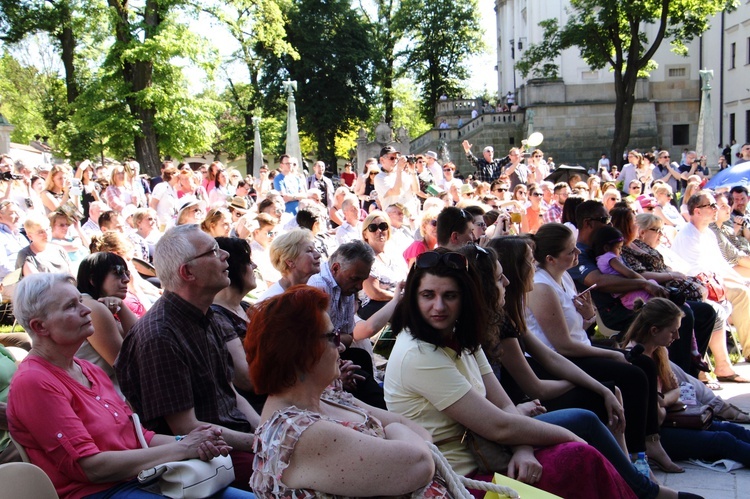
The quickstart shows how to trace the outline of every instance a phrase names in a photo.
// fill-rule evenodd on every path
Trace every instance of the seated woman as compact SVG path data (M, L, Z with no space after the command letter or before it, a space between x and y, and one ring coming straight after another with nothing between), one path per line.
M339 375L340 334L333 329L328 312L328 296L321 290L300 284L260 303L252 309L245 344L251 377L257 391L269 394L256 430L254 467L250 485L258 498L315 497L319 498L411 495L415 497L449 497L443 484L436 478L432 455L425 442L431 438L425 430L401 416L368 406L337 390L326 389Z
M682 468L672 463L659 441L658 409L655 366L646 359L638 358L635 365L628 363L622 351L592 346L585 329L596 320L589 292L579 295L567 270L578 264L578 251L572 232L563 224L545 224L534 237L533 254L529 247L522 249L510 239L494 247L501 252L501 260L510 273L520 276L510 281L527 282L532 281L526 302L518 301L512 316L517 321L525 320L529 331L546 345L572 361L584 371L599 381L614 383L622 390L626 422L625 437L629 453L644 451L664 469L673 472L681 472ZM533 272L533 260L539 264L539 271ZM525 256L511 257L522 252ZM514 289L509 295L519 292ZM524 306L528 307L524 316Z
M22 268L22 276L27 276L35 273L56 272L71 274L71 263L65 250L61 246L49 243L50 235L50 222L46 216L30 214L24 222L24 226L30 245L22 249L18 253L16 261L16 268Z
M118 392L120 392L113 367L114 362L120 351L123 339L138 318L126 303L130 274L124 259L114 253L100 252L88 256L79 265L77 277L77 288L81 292L84 305L91 309L91 317L94 333L85 340L77 352L76 357L86 360L98 366L109 376Z
M51 227L51 242L60 246L65 250L71 263L77 267L81 259L88 255L88 247L90 243L87 237L81 228L80 221L74 218L70 218L66 213L61 210L56 210L49 215ZM72 225L75 231L75 236L69 237L69 230Z
M231 213L225 208L213 208L208 211L205 219L200 224L201 230L215 238L218 237L229 237L231 229L232 223ZM211 192L217 192L215 190Z
M409 268L412 266L417 256L424 252L434 250L437 246L437 218L440 212L439 208L430 208L423 211L419 230L423 240L416 240L403 252L403 256Z
M11 435L26 451L32 463L40 467L50 478L59 496L63 499L113 497L146 498L159 496L141 489L135 477L140 471L166 462L191 458L210 459L221 454L226 456L231 449L222 438L220 429L207 425L201 426L179 440L174 437L143 431L149 448L141 449L128 405L119 397L105 373L93 364L74 357L81 345L94 331L89 309L85 306L72 278L62 274L43 273L27 277L17 285L14 296L14 313L19 322L33 338L33 347L12 378L8 406L8 418ZM214 497L230 498L253 497L250 493L227 488Z
M266 213L259 213L255 221L251 223L252 231L252 242L250 243L254 261L256 264L259 273L265 283L265 288L273 284L281 278L281 273L272 266L269 250L272 242L277 233L277 229L278 219L273 216Z
M219 247L229 254L227 260L230 285L217 293L211 306L215 318L221 329L229 339L226 344L232 359L234 369L232 382L238 390L253 406L257 413L261 412L266 397L255 395L249 376L245 354L242 344L246 334L248 321L247 311L250 306L249 302L244 300L247 294L256 287L255 264L251 258L251 251L249 243L245 239L225 237L217 237L216 241Z
M705 368L701 359L710 346L715 359L715 374L723 380L741 379L732 369L725 341L725 322L731 310L715 302L704 300L701 291L706 291L696 278L687 276L665 266L663 257L640 238L659 243L661 236L659 229L663 230L664 224L658 217L647 213L635 216L631 210L617 208L611 211L613 225L623 234L625 240L622 252L622 261L632 270L664 286L683 290L688 305L696 323L684 337L673 343L669 349L670 359L691 375L696 377L700 368ZM652 221L653 225L643 231L637 219ZM697 352L693 346L694 336Z
M421 424L438 441L438 445L456 473L476 476L477 464L462 437L467 429L508 448L508 468L494 470L564 497L655 497L661 492L676 498L676 493L662 489L635 470L610 434L593 413L575 408L529 418L519 413L495 377L480 344L487 330L488 307L483 302L475 270L463 255L439 249L419 255L408 276L403 298L397 307L392 323L395 331L400 331L388 363L384 388L389 409ZM570 473L582 476L597 476L596 480L570 481ZM582 438L597 445L622 475L594 448L585 444ZM575 429L579 436L567 429L548 422L560 423Z
M357 313L360 318L367 320L375 313L389 303L393 297L397 284L405 278L408 270L404 260L397 254L390 254L386 249L387 244L390 239L392 230L389 217L385 212L378 210L372 210L362 223L361 239L373 249L375 256L375 260L371 268L369 277L363 283L362 290L359 294L361 305Z
M312 232L306 229L297 228L275 238L270 246L270 259L274 268L280 272L282 277L272 285L259 297L259 301L282 293L290 287L299 284L305 284L312 275L320 272L320 255L315 248L314 238Z
M511 317L514 310L522 309L527 293L515 291L527 287L520 283L513 283L514 290L509 292L505 289L511 284L508 275L515 281L520 273L512 269L505 270L498 260L496 250L467 244L460 251L477 271L481 292L486 304L498 304L490 310L490 328L482 343L482 347L508 395L514 403L519 404L528 397L533 399L532 415L552 410L568 408L582 408L596 413L603 422L608 425L622 448L626 450L623 434L625 419L618 391L616 397L613 383L609 387L598 382L568 360L547 347L536 337L521 330ZM531 366L546 374L546 379L539 379ZM508 306L509 312L502 311L504 306ZM525 353L532 355L526 358Z
M134 244L122 234L115 231L106 231L102 234L93 236L90 248L92 253L101 252L111 252L123 258L127 265L127 269L130 273L130 281L128 285L129 293L125 301L126 305L140 318L160 296L160 290L139 275L132 261L134 250Z
M684 405L680 398L680 386L670 364L666 347L679 336L679 327L684 312L668 299L654 298L645 303L639 302L640 309L623 340L623 345L641 344L644 348L643 354L653 359L658 368L659 390L664 395L659 398L662 420L671 407ZM713 461L727 458L750 466L750 431L734 423L714 421L707 430L698 430L665 426L661 428L662 444L671 457L676 460L699 459Z

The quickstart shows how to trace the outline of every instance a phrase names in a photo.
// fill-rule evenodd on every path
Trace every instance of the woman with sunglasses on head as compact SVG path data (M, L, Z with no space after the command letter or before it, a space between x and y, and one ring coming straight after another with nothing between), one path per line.
M359 317L366 320L392 300L397 284L405 279L408 269L400 255L393 255L385 249L391 234L390 219L385 212L375 210L366 217L362 225L362 240L373 249L375 256L375 261L372 266L369 278L364 281L362 290L359 294L361 307L357 313Z
M490 481L492 476L478 476L478 465L463 439L466 429L507 448L507 469L500 463L494 463L497 471L563 497L635 497L633 493L610 463L592 447L566 428L545 422L549 420L574 426L589 438L607 438L614 455L627 460L607 431L591 412L573 409L531 418L518 411L494 375L481 346L487 332L489 307L484 305L477 272L464 255L439 248L418 257L408 276L403 298L396 308L392 322L394 330L399 332L386 369L385 395L388 408L418 423L428 431L456 473ZM654 493L643 495L654 498L659 489L643 478L643 488ZM573 472L598 479L575 482L568 475ZM501 269L497 265L494 276L498 287L504 284Z
M137 320L137 315L127 306L129 274L125 260L116 254L108 252L98 252L85 257L79 265L77 277L77 288L82 293L83 304L91 310L91 319L94 330L93 334L86 339L76 353L76 357L85 359L103 369L112 381L119 393L119 388L113 367L114 362L121 349L123 339Z
M250 310L250 319L245 344L250 373L257 391L268 394L255 435L255 458L250 486L258 498L284 497L332 499L344 497L405 496L416 498L451 498L436 472L432 456L426 442L431 438L423 428L399 415L369 406L332 387L340 374L339 361L340 335L334 328L328 313L328 297L324 291L308 286L294 286L283 293L258 304Z

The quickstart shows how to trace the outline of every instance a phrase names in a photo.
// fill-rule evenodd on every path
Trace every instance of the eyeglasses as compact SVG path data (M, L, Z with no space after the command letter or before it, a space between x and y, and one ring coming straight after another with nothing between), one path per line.
M434 226L432 227L437 227L437 220L435 219L429 221L429 225Z
M661 228L657 228L653 227L653 228L646 229L653 232L654 232L661 235L662 233L663 235L663 229Z
M341 345L341 334L340 329L337 328L332 331L325 334L322 337L329 341L337 348Z
M632 185L631 184L630 189L638 190L641 190L641 186L639 185Z
M536 197L542 197L543 195L543 194L539 192L535 192L531 194L531 196Z
M213 248L190 259L185 262L186 263L190 262L197 259L204 257L204 256L213 255L213 257L218 257L219 255L219 251L220 249L218 245L215 245Z
M377 172L370 172L369 175L371 176L375 176L379 173Z
M391 161L396 161L398 158L398 156L387 156L387 160L388 159Z
M717 203L714 202L714 203L699 205L695 207L697 208L701 208L710 207L710 208L715 210L719 208L718 207Z
M111 273L112 272L117 278L121 278L124 276L130 278L131 274L129 270L125 266L121 265L115 265L112 269Z
M507 188L501 187L497 187L493 189L492 192L506 192L510 189Z
M431 251L420 254L416 259L416 267L422 269L429 269L441 264L453 269L463 269L468 271L468 262L465 256L459 253L452 252L444 253L439 253L434 251Z
M275 237L276 233L275 231L268 231L267 233L268 237Z
M589 220L599 222L606 225L609 225L611 221L611 217L609 216L603 216L601 217L590 217L583 219L585 220Z
M541 158L543 156L541 155L534 155L533 157Z
M386 222L382 222L379 224L372 223L367 226L367 230L372 233L374 233L378 230L384 232L388 230L388 225Z

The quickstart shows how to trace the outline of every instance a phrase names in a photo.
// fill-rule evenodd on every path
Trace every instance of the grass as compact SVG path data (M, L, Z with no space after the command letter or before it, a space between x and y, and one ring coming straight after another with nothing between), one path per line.
M17 324L15 327L2 325L0 327L0 334L4 333L17 332L24 332L24 331L23 327Z

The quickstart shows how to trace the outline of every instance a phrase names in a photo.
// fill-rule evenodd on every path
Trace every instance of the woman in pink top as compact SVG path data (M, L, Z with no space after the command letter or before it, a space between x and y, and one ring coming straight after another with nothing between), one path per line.
M15 316L32 338L33 347L13 377L8 404L8 418L11 435L26 450L32 463L42 468L52 481L59 496L63 499L89 497L155 497L152 493L141 490L135 477L140 471L166 462L194 458L208 460L219 455L226 456L231 449L222 438L220 429L209 425L202 425L187 435L179 438L143 431L149 448L140 448L128 405L120 399L107 375L99 368L88 362L74 357L77 350L93 332L91 310L85 306L72 278L63 274L42 273L24 278L17 286L13 299ZM248 493L229 488L215 496L224 498L253 497Z

